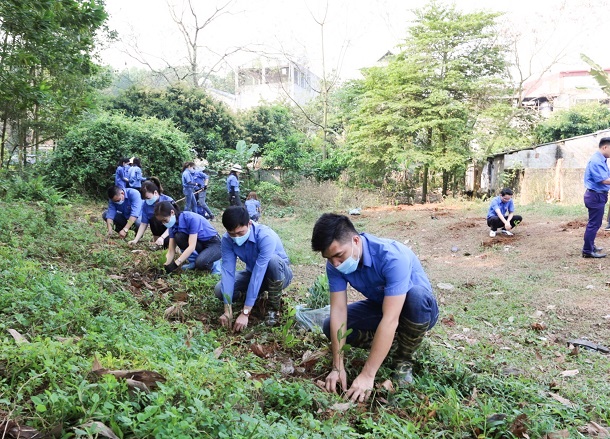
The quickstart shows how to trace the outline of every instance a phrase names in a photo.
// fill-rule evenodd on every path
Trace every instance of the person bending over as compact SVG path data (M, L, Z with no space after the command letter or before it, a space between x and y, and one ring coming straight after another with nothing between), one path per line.
M513 236L513 232L509 231L522 222L522 217L518 215L514 215L513 191L508 188L503 188L500 195L492 199L488 210L487 219L487 224L491 229L489 233L489 237L495 237L499 227L504 235Z

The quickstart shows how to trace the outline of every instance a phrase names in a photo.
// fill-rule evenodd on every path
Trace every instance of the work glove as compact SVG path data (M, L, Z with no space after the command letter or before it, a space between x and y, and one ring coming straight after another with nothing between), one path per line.
M177 270L178 266L173 260L172 262L164 266L166 274L169 274L176 270Z

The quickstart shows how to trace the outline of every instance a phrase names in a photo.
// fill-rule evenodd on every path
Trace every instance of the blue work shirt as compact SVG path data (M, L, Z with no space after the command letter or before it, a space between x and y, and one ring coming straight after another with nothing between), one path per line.
M253 222L250 226L250 235L244 245L238 246L226 232L222 237L221 244L222 265L221 276L221 289L224 301L228 302L226 296L232 299L234 290L236 265L237 257L246 264L246 270L250 272L251 276L246 295L245 306L253 306L256 300L266 273L269 262L273 255L277 255L289 265L290 262L279 237L270 227Z
M146 180L146 178L142 176L142 171L140 167L138 166L131 166L129 169L128 173L129 183L130 187L139 189L140 187L141 189L141 183Z
M114 220L116 213L121 213L126 218L133 217L140 218L141 216L143 202L139 191L131 188L122 189L125 194L125 196L123 204L119 204L109 199L108 205L108 209L106 217L108 219Z
M608 192L610 188L610 185L603 184L602 181L610 178L610 171L608 167L606 158L602 155L600 151L596 151L587 164L584 176L584 184L586 188L598 192Z
M510 213L514 212L514 205L512 197L507 203L503 201L501 196L498 196L491 200L487 215L487 219L498 215L495 211L498 207L506 219Z
M237 177L233 174L230 174L226 181L227 193L231 193L233 189L235 192L239 192L239 181Z
M148 205L144 199L143 201L142 208L141 223L145 224L149 224L151 219L154 217L154 212L155 206L159 203L164 201L168 201L174 203L173 198L164 194L161 194L156 202L152 205Z
M397 296L406 294L413 286L420 286L432 293L432 288L419 260L412 250L397 241L379 238L362 232L362 254L360 263L357 269L349 274L342 274L327 260L326 269L331 293L345 291L348 283L367 298L381 304L385 296Z
M204 186L206 181L209 180L209 176L202 171L196 171L194 175L194 182L199 185L203 187Z
M124 166L123 167L122 165L117 167L115 174L115 186L117 186L123 189L126 187L125 174L126 170Z
M180 214L175 225L168 229L169 234L169 238L174 238L176 233L181 232L188 235L197 234L197 241L206 241L218 235L218 233L214 227L202 216L196 213L188 211L185 211Z
M183 192L185 194L189 193L193 191L195 186L194 176L192 172L188 169L185 169L182 174L182 178Z
M260 209L261 204L258 200L252 199L250 199L245 201L245 206L250 216L251 217L259 214L259 211L256 209Z

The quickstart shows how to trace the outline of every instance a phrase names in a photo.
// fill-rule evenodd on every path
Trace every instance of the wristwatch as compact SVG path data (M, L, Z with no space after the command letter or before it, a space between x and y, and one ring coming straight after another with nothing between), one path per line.
M245 316L248 316L251 310L249 309L244 308L242 312Z

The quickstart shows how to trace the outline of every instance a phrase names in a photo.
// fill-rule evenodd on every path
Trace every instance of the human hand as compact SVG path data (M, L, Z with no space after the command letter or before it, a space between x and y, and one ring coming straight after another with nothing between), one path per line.
M513 227L509 224L508 223L505 227L506 230L511 230L512 228Z
M219 320L221 324L222 327L229 329L231 328L233 322L233 318L232 311L228 310L220 316Z
M155 244L159 246L162 246L164 243L164 239L163 237L159 237L156 241L154 241Z
M120 237L124 239L126 237L127 233L124 229L118 232Z
M374 386L374 377L369 377L365 376L361 373L352 383L351 387L344 396L354 402L364 402L369 398Z
M248 316L242 313L241 313L236 320L233 329L234 332L240 332L247 327L249 318Z
M135 239L130 241L129 240L128 245L131 247L135 245L135 243L136 245L138 241L135 240Z
M325 382L325 388L327 392L332 393L337 393L337 384L341 384L341 389L344 390L347 388L347 382L345 369L339 370L335 368L327 375Z
M164 265L165 270L166 274L169 274L176 270L178 267L178 265L173 261L168 264Z

